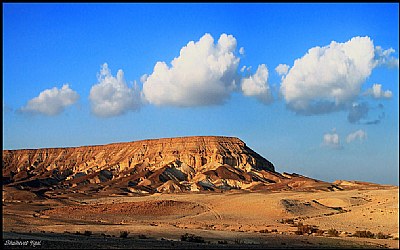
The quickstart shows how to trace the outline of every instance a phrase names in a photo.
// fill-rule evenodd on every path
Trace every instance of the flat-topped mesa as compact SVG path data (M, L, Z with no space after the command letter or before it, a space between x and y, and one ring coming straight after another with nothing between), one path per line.
M240 139L233 137L211 136L194 136L190 137L167 138L146 140L95 146L88 146L65 148L54 148L11 150L3 150L3 170L15 167L18 172L24 169L39 168L44 167L48 170L52 170L58 168L71 168L75 171L85 171L95 166L99 168L114 166L123 169L129 168L141 163L145 162L151 165L163 165L177 160L190 166L197 170L214 168L212 167L225 164L243 169L253 168L261 170L275 171L273 164L252 150Z
M73 179L80 175L89 175L100 172L107 173L114 178L125 176L127 171L134 172L145 169L151 171L149 174L153 173L160 169L178 167L186 176L185 180L190 181L196 174L216 169L221 166L226 165L245 172L253 170L262 170L270 172L274 172L273 164L252 150L240 139L233 137L211 136L194 136L188 137L153 139L104 145L63 148L53 148L10 150L3 150L3 175L11 182L30 179L32 177L46 177L57 176L61 179Z

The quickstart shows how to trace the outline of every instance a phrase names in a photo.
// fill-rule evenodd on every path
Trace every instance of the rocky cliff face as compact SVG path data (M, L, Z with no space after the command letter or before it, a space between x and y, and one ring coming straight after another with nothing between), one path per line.
M246 146L244 142L237 138L229 137L207 136L203 137L188 137L147 140L98 146L90 146L67 148L55 148L12 150L3 150L3 185L25 188L76 189L87 187L101 191L111 187L117 187L126 192L139 193L197 191L204 190L249 189L281 182L286 179L291 179L290 175L286 177L275 172L273 164Z

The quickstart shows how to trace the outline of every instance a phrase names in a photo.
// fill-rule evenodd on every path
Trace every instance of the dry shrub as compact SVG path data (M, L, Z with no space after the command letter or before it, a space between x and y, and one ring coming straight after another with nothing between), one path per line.
M387 234L385 234L381 232L378 233L374 236L378 239L388 239L394 237Z
M120 238L127 238L129 234L129 232L127 231L121 231L120 234Z
M87 230L82 234L86 236L91 236L92 235L92 231L89 231Z
M356 231L353 235L353 237L370 238L374 238L375 237L374 233L373 233L369 231L364 230L362 231Z
M333 237L338 237L339 235L339 233L336 229L332 228L328 230L328 236Z
M197 236L193 234L186 233L183 235L181 235L181 241L194 242L199 243L203 243L205 242L203 238L201 236Z
M294 219L292 218L288 218L290 219L282 219L281 222L283 224L294 224Z
M137 237L140 239L148 239L148 237L146 235L142 234L141 234Z
M300 235L308 234L309 235L313 233L315 233L319 230L315 227L317 226L309 225L303 225L301 222L297 224L297 231L295 231L295 234Z
M237 237L234 241L235 244L244 244L245 243L244 240L242 240L238 238Z

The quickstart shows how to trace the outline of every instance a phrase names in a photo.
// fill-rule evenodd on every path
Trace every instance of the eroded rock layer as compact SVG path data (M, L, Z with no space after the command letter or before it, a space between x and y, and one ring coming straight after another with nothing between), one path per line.
M158 139L94 146L88 146L65 148L54 148L11 150L3 150L3 185L13 186L23 188L38 188L45 187L55 189L77 189L87 186L98 191L112 187L116 187L125 192L138 193L171 192L238 189L257 189L268 188L272 184L280 184L286 187L291 187L285 180L300 178L306 182L313 179L286 174L282 175L276 172L273 164L252 150L240 139L232 137L208 136L198 136L194 137L187 137Z

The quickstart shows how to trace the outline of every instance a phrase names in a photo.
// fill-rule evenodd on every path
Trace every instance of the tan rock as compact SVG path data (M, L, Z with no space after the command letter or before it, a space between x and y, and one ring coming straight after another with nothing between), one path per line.
M294 174L279 174L272 163L249 148L242 140L233 137L211 136L195 136L189 137L156 139L104 145L63 148L53 148L10 150L3 150L3 175L10 186L13 182L23 181L18 185L29 187L33 185L41 187L53 186L59 188L61 184L74 188L92 185L90 190L98 190L98 186L117 188L119 192L129 187L135 190L150 192L179 192L185 190L247 189L251 190L264 189L303 189L312 188L316 185L323 185L325 189L331 184L317 181L310 178ZM181 186L180 182L186 182L185 187Z

